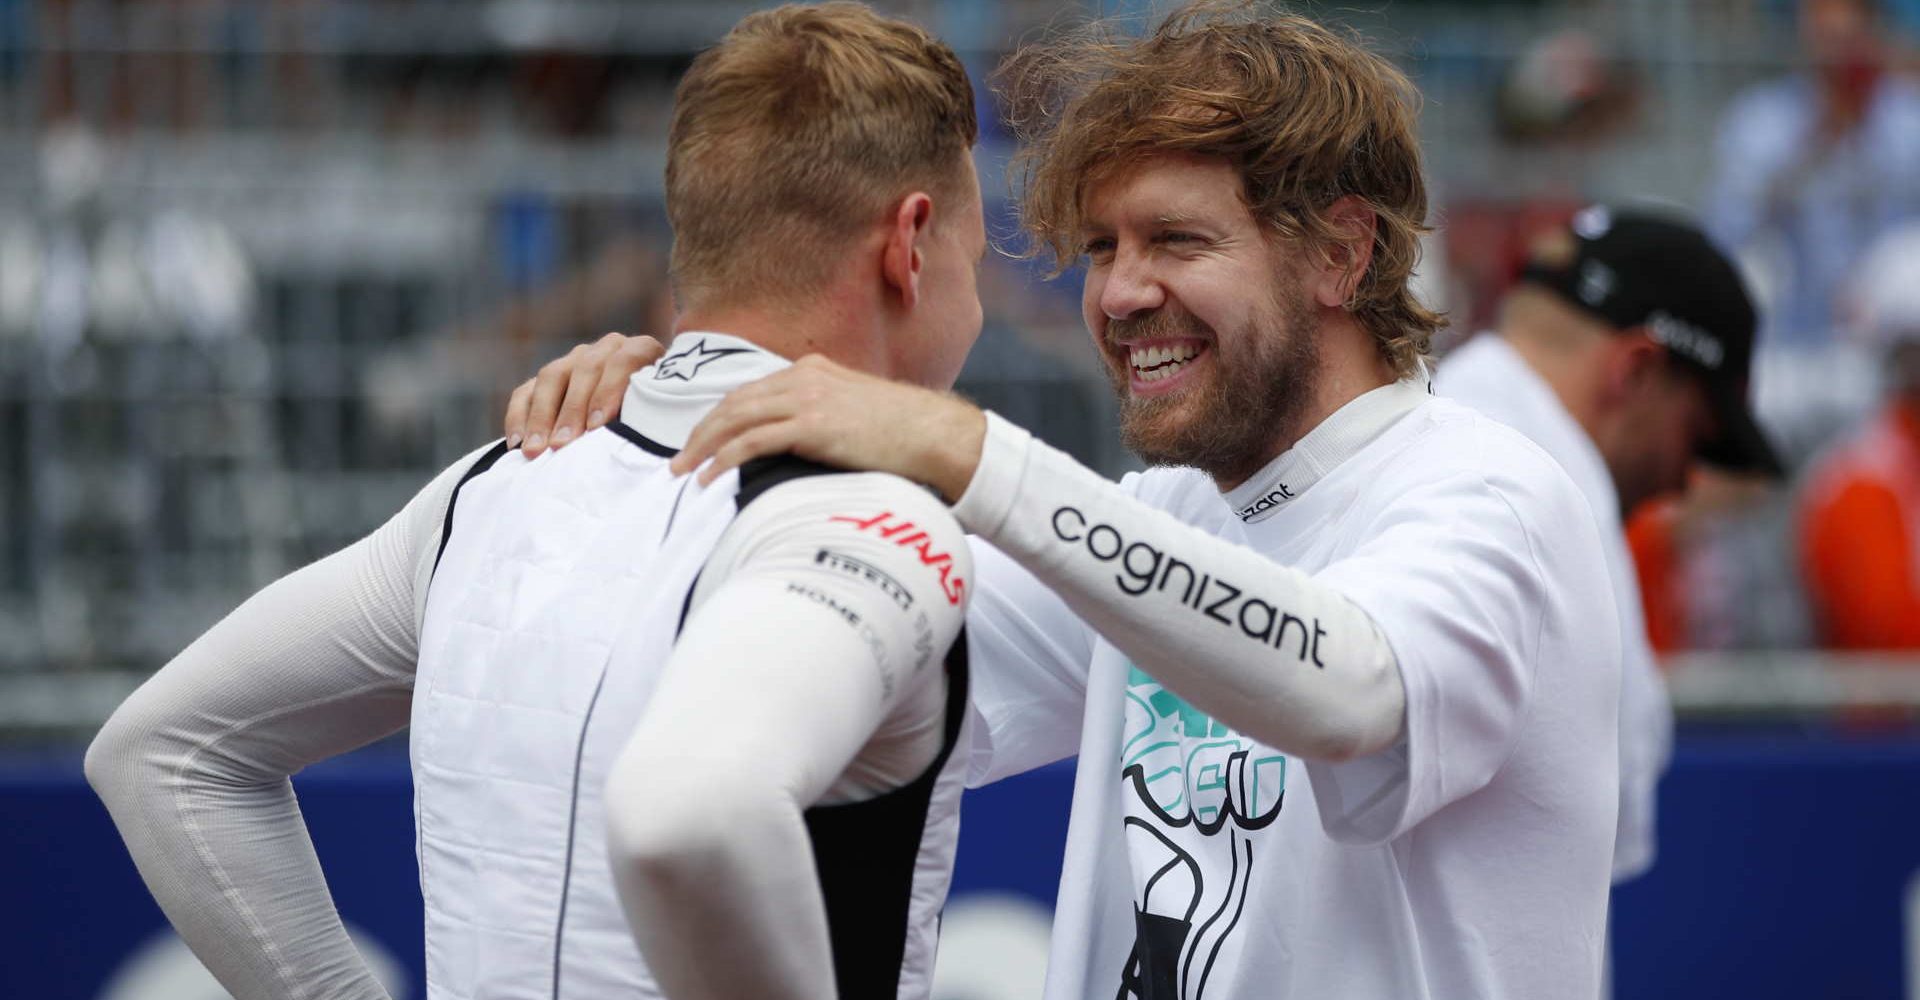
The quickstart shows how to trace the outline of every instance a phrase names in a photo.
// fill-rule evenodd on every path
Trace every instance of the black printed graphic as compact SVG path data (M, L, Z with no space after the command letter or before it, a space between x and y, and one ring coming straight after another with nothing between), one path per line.
M871 584L879 589L904 610L910 610L915 602L912 593L890 574L858 558L828 549L818 549L815 559L816 563L842 572Z
M1275 508L1283 501L1292 499L1296 495L1282 482L1272 490L1251 504L1239 510L1238 515L1242 521L1247 521L1260 514Z
M726 356L742 353L751 353L749 348L706 348L706 338L702 338L686 347L669 354L656 364L653 380L665 380L674 379L689 381L705 366Z
M1127 541L1116 527L1103 523L1090 524L1081 510L1066 505L1053 512L1052 528L1058 539L1084 549L1095 559L1116 564L1115 583L1122 592L1137 598L1150 592L1177 595L1180 605L1276 650L1290 651L1301 662L1324 668L1320 642L1329 635L1318 618L1303 618L1284 610L1275 603L1249 594L1240 586L1197 569L1193 565L1144 541Z
M1231 960L1244 940L1236 936L1252 880L1253 840L1277 819L1284 801L1287 761L1284 755L1247 740L1180 699L1137 668L1130 669L1121 774L1125 830L1134 886L1136 943L1120 973L1117 1000L1201 1000L1223 953Z

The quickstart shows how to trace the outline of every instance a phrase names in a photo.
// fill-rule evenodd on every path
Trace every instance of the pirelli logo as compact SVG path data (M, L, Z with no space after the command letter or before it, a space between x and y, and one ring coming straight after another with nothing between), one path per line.
M823 548L817 551L815 563L859 579L877 588L891 599L903 610L910 610L915 600L911 592L890 575L882 570L854 557Z

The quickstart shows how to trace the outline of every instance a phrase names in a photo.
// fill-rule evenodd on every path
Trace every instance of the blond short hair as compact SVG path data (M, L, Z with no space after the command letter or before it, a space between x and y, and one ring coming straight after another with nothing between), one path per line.
M1078 259L1084 198L1094 186L1157 154L1180 153L1224 159L1239 169L1249 209L1281 237L1301 240L1320 253L1332 253L1342 237L1326 211L1340 197L1355 196L1377 217L1372 259L1346 305L1399 374L1410 375L1445 320L1417 300L1409 286L1428 212L1416 130L1417 93L1402 73L1355 41L1298 15L1256 16L1248 3L1200 2L1176 13L1145 37L1128 38L1101 23L1024 48L1001 70L1000 81L1015 129L1027 143L1014 161L1023 217L1036 254L1050 254L1061 271Z
M898 199L916 189L963 200L970 196L963 164L978 135L971 86L964 67L951 49L918 26L879 15L860 3L834 2L816 5L791 5L746 16L718 44L699 55L678 86L668 145L665 206L675 233L669 268L684 305L714 294L747 299L794 295L823 282L839 262L836 251L865 227L881 222Z

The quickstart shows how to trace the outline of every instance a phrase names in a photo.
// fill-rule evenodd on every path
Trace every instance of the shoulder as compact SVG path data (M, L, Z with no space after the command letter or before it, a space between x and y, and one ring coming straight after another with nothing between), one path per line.
M1545 496L1576 492L1559 464L1529 436L1461 401L1434 396L1409 415L1394 442L1394 454L1385 457L1388 475L1483 484L1486 489L1539 493Z
M1434 389L1439 396L1450 399L1509 424L1526 419L1531 396L1514 382L1529 373L1519 370L1522 364L1495 334L1484 333L1475 337L1442 359L1436 367Z
M1418 509L1437 520L1469 532L1479 518L1509 519L1530 537L1564 537L1590 545L1598 555L1599 540L1593 517L1581 490L1553 457L1526 435L1457 401L1434 397L1407 417L1366 472L1375 484L1371 491L1384 512Z
M763 517L786 511L818 512L831 509L855 521L889 512L893 521L910 515L920 519L928 528L951 526L956 535L962 532L947 505L928 488L891 473L841 470L789 455L750 462L742 467L736 502L743 518L751 515Z
M947 505L927 488L890 473L842 471L794 459L743 469L738 515L716 552L725 551L740 559L795 551L810 558L861 553L932 570L938 577L942 591L957 602L971 576L972 556L965 533Z

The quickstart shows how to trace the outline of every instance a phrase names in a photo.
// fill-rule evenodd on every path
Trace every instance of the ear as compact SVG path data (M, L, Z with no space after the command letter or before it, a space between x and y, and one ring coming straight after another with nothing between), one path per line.
M1610 335L1614 342L1607 354L1605 391L1610 400L1615 402L1635 400L1664 368L1665 351L1640 330Z
M890 218L882 256L882 275L887 284L898 291L904 305L911 307L919 302L924 259L921 247L930 232L933 221L933 200L925 192L914 192L902 200L896 207Z
M1375 213L1357 196L1349 195L1338 199L1327 209L1327 216L1337 236L1337 242L1327 248L1327 257L1313 276L1313 290L1317 304L1330 308L1344 307L1350 300L1357 286L1371 265L1377 221Z

